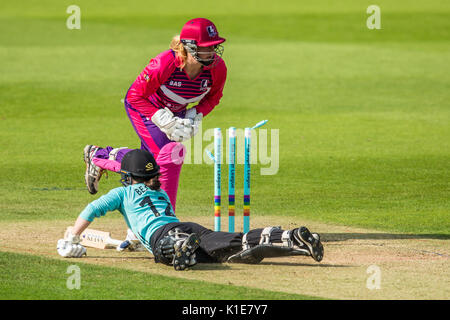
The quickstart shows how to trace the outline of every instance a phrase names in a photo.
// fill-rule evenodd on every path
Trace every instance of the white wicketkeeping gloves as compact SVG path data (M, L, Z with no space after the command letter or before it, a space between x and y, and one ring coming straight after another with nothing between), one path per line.
M182 142L187 140L194 136L198 131L203 117L203 113L197 113L196 109L194 108L189 109L186 113L185 119L174 116L172 112L167 108L158 110L152 117L151 120L157 126L165 133L170 140L178 142Z
M58 240L57 244L57 248L58 254L59 254L63 257L70 258L78 258L86 254L86 248L80 244L80 240L79 236L69 233L69 235L64 239L62 239Z
M197 113L197 111L195 107L191 108L186 112L185 118L190 120L193 130L191 137L195 136L197 133L201 124L203 118L203 114L201 113Z
M167 108L158 110L152 117L151 120L155 125L159 127L161 131L165 133L169 139L173 141L180 142L190 139L192 135L193 129L191 123L189 119L184 119L174 116L172 112Z

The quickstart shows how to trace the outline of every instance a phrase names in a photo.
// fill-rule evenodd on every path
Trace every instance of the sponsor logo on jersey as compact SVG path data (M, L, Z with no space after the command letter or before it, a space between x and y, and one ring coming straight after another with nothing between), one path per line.
M171 80L169 83L170 87L171 86L181 87L182 86L182 82L180 81L175 81Z

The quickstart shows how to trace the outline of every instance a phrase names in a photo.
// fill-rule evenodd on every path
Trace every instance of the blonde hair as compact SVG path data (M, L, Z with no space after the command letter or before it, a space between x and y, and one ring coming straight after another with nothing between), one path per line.
M175 50L176 55L180 60L181 62L180 69L182 69L185 67L187 58L187 52L180 40L180 35L177 35L173 37L171 42L170 45L170 50L171 48L174 52Z

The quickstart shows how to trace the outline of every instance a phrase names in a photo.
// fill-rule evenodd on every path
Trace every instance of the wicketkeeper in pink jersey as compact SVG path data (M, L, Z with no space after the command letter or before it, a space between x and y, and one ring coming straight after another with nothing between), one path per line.
M197 18L189 21L184 25L179 36L174 37L170 45L170 49L159 54L149 62L128 90L124 100L125 109L134 129L141 141L141 148L152 153L160 168L162 189L166 191L175 210L179 177L185 154L185 149L181 142L191 138L196 134L203 118L211 112L219 103L225 83L227 71L225 63L222 58L224 38L220 37L215 25L210 20L203 18ZM87 145L84 150L84 158L86 165L86 171L85 178L88 190L92 194L97 193L99 180L105 170L120 172L122 157L132 149L107 147L103 148L92 145ZM197 102L197 106L187 109L188 105Z

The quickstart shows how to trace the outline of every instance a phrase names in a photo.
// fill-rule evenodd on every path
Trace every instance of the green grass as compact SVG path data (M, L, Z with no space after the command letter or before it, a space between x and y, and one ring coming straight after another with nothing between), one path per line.
M403 232L426 233L449 233L450 160L449 91L450 7L446 1L378 3L382 11L382 30L368 30L365 26L367 2L347 1L337 4L330 0L314 4L285 1L283 5L247 3L241 10L231 4L198 6L185 12L166 10L160 7L138 11L143 2L135 2L126 9L118 2L79 2L82 12L82 30L65 29L66 3L48 1L7 4L1 14L0 56L3 71L0 80L2 107L0 112L3 177L0 190L2 219L49 219L76 216L92 198L84 190L81 152L85 144L139 147L139 143L120 102L130 84L150 58L167 47L172 35L176 34L183 22L195 13L211 17L227 40L224 58L229 68L228 79L221 105L205 119L203 128L245 126L263 119L270 119L266 129L279 129L279 170L276 175L264 176L259 175L260 164L253 166L252 209L256 215L289 215L329 222ZM183 217L211 214L212 166L185 164L181 178L177 213ZM112 174L112 178L101 182L101 194L118 185L118 177ZM242 193L242 178L238 170L238 192Z
M212 284L207 282L182 279L171 277L155 275L143 272L137 272L109 267L103 267L80 263L73 259L64 261L34 256L27 254L20 254L0 252L0 276L1 284L0 300L12 300L99 300L213 300L219 297L224 300L303 300L318 299L314 297L255 289L231 285ZM76 272L69 266L77 266L79 270L79 282L75 281ZM79 283L79 289L74 285Z
M368 30L366 9L373 1L231 1L221 2L199 1L186 6L185 2L157 3L141 1L76 1L82 11L82 30L66 30L67 8L73 1L16 1L3 4L0 14L0 138L2 177L0 184L0 220L5 221L48 220L66 218L71 222L93 197L84 189L82 151L86 144L139 147L139 142L126 116L121 102L128 88L151 57L168 48L171 37L178 33L184 22L195 16L209 17L215 22L221 34L226 38L224 58L228 67L228 79L221 104L204 120L203 129L234 126L245 127L263 119L270 119L265 129L279 129L279 169L276 175L260 176L261 163L252 167L252 215L286 216L338 224L405 233L449 235L450 224L450 5L448 1L376 1L381 9L381 30ZM176 214L184 220L197 216L212 216L213 179L211 165L186 164L182 171ZM117 175L111 173L110 180L102 179L100 195L119 185ZM242 168L238 166L237 211L241 210L242 184Z

